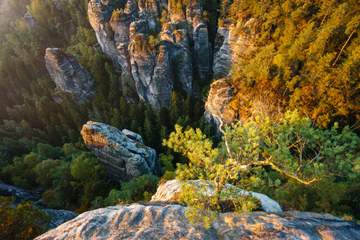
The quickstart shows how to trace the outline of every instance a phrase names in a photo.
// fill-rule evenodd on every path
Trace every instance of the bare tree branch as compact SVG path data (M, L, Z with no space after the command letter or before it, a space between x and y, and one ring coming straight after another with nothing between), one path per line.
M215 114L214 113L214 117L220 122L219 126L219 130L223 136L227 152L230 158L233 158L233 156L229 146L225 132L223 128L224 123L223 122L220 116L219 116Z
M333 64L331 65L334 67L338 61L347 44L348 44L351 38L356 31L357 30L353 30L349 36L345 43L342 47Z

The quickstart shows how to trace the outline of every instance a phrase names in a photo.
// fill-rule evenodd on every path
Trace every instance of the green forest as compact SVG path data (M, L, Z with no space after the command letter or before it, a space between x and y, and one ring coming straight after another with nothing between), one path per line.
M190 220L201 221L208 226L217 212L236 211L240 212L258 210L258 204L253 198L239 198L226 184L266 194L276 200L286 210L308 211L333 214L348 220L360 221L360 211L360 6L357 0L276 0L266 1L236 0L201 0L205 8L210 40L214 44L217 28L235 26L233 31L244 32L243 23L251 18L257 19L255 42L257 48L252 54L235 62L227 79L234 87L234 96L229 105L241 120L221 127L220 131L204 117L205 103L211 83L193 79L198 94L189 95L176 88L172 91L169 107L156 110L141 100L129 101L127 93L119 86L120 75L109 58L101 50L87 16L88 0L14 0L0 2L3 5L0 20L0 182L41 193L42 204L48 208L70 210L77 213L121 203L144 202L149 200L159 184L171 179L191 180L200 179L215 184L215 195L210 197L190 186L185 186L181 199L191 209L187 214ZM80 134L82 126L89 120L108 124L119 129L128 129L142 135L145 144L156 150L160 167L158 174L148 174L120 183L108 177L106 170L95 155L85 146ZM61 102L56 101L57 90L46 69L44 55L47 47L56 47L75 57L90 73L95 80L96 94L89 102L79 105L70 96L64 95ZM32 239L48 229L49 217L29 201L13 206L13 197L0 197L0 239ZM169 3L178 12L191 1L183 0ZM30 14L33 20L25 19L24 14Z

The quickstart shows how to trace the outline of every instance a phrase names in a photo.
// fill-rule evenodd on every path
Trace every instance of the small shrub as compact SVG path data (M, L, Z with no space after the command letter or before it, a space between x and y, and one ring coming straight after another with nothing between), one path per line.
M12 203L12 198L0 197L0 239L7 239L20 240L33 239L42 233L46 231L49 221L49 217L39 209L33 207L31 203L22 203L13 208Z
M159 178L153 175L144 175L133 179L127 182L122 183L121 190L114 189L110 191L108 196L105 200L105 205L112 205L120 203L128 203L140 201L147 201L156 190Z

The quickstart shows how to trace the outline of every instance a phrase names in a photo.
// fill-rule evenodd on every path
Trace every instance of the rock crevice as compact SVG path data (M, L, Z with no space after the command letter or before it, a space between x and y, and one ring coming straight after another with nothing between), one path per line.
M248 60L257 49L256 42L256 38L259 32L259 21L253 17L248 19L244 19L240 22L226 25L218 28L216 39L215 38L213 73L215 81L211 84L209 94L205 106L206 111L205 116L209 122L219 127L220 123L227 124L234 122L239 117L230 105L232 98L235 95L230 76L233 70L234 64L235 62L237 68L241 68L241 62ZM238 71L242 69L234 69Z

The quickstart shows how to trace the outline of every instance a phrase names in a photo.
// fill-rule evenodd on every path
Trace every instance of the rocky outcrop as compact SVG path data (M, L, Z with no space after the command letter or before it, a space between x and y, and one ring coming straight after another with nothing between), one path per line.
M174 1L152 0L143 0L139 1L131 0L90 0L88 7L88 16L102 50L113 62L116 68L120 72L123 85L135 88L140 99L151 104L156 109L169 106L171 93L175 86L179 86L186 94L192 94L194 76L204 83L209 80L211 52L206 21L203 16L204 10L200 0L192 0L182 4L181 9Z
M221 123L226 124L233 122L236 118L236 113L229 105L230 102L233 96L233 89L231 85L227 79L220 79L215 81L211 84L210 89L207 100L205 104L205 116L208 121L219 127Z
M15 186L3 183L0 183L0 196L10 196L14 197L15 202L30 201L35 201L39 199L40 199L40 194L36 192L30 192L18 187L15 187Z
M172 180L164 183L159 186L156 193L152 197L151 202L170 202L174 203L179 202L179 195L181 192L181 183L177 180ZM262 210L269 213L281 213L282 211L281 207L277 202L265 195L260 193L252 192L247 191L236 188L236 192L237 192L239 196L251 196L260 201ZM193 180L191 181L187 181L187 183L196 186L205 185L201 183L200 180ZM214 190L209 184L207 191L209 195L213 195ZM234 188L234 186L229 185L228 188Z
M138 204L123 206L117 206L99 209L81 214L76 218L36 238L36 240L85 239L94 239L113 240L118 239L127 240L142 239L146 240L157 239L170 239L175 240L186 239L199 240L206 239L211 240L224 239L233 240L244 239L263 240L267 239L278 240L292 239L305 240L311 239L314 240L346 240L350 239L355 240L360 239L360 226L352 222L344 221L331 215L303 212L286 212L279 214L272 214L261 212L256 212L244 214L230 213L226 213L220 214L216 220L208 230L197 224L194 225L190 224L185 216L185 207L178 205L151 205L147 206Z
M128 130L121 131L118 129L107 124L89 121L82 127L81 134L85 143L90 150L98 157L100 162L106 167L110 175L113 179L118 181L123 180L127 180L145 174L155 173L156 167L156 151L153 149L144 145L141 136Z
M77 101L81 103L85 102L94 95L94 81L89 72L83 67L79 64L75 58L65 53L61 50L57 48L47 48L45 56L46 67L52 79L56 83L57 89L63 92L68 93Z

